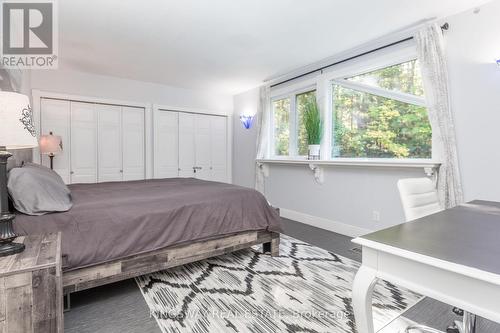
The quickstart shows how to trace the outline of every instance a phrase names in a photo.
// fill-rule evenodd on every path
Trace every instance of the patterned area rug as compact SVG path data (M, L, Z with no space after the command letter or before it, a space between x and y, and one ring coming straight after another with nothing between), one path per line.
M280 256L275 258L260 253L260 247L249 249L152 274L145 275L135 279L153 315L157 320L162 332L195 332L242 332L263 333L286 332L317 332L356 333L351 303L351 287L359 263L287 236L282 236L280 247ZM397 317L406 309L415 304L421 297L413 292L399 288L382 280L375 287L373 305L375 326L377 331Z

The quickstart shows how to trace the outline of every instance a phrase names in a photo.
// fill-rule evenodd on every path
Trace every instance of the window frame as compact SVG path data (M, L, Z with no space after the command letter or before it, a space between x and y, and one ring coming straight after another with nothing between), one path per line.
M309 92L315 91L317 99L317 88L315 84L309 84L305 85L301 85L300 88L295 87L294 89L285 93L272 94L270 100L271 119L270 120L270 157L273 159L304 159L306 155L298 155L298 124L299 122L296 104L297 95ZM276 155L275 152L276 137L275 132L274 102L283 99L290 99L289 130L289 155Z

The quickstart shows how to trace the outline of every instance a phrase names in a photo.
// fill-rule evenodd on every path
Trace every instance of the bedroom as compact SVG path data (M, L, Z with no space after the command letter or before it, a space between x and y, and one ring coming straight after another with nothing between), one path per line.
M500 277L498 236L500 232L497 136L500 72L500 0L420 1L245 1L131 1L105 0L90 6L88 1L2 1L2 61L0 65L0 149L0 191L0 328L9 332L500 332Z

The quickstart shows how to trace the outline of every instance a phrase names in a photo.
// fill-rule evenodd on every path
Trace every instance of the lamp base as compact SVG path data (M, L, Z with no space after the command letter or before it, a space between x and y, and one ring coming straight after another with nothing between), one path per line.
M50 162L50 169L53 170L53 160L55 155L52 153L49 154Z
M11 242L10 243L6 243L0 244L0 257L8 256L14 254L22 252L25 248L25 244Z
M13 226L14 214L9 213L8 207L9 205L8 201L7 180L7 169L6 171L7 159L12 155L5 148L4 146L0 146L0 257L6 256L22 252L25 248L25 244L14 243L13 241L17 236L14 231Z

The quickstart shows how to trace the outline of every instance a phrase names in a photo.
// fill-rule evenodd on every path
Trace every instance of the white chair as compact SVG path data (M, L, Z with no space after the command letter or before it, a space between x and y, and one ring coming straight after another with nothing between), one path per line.
M407 222L419 218L436 213L442 210L442 208L439 202L438 196L435 184L430 178L409 178L407 179L400 179L397 184L405 216Z
M406 222L439 212L444 209L440 205L436 187L434 182L428 178L408 178L406 179L400 179L397 184L405 216ZM454 326L448 328L446 332L453 333L475 333L475 316L454 307L453 312L463 314L464 322L455 322ZM423 331L433 333L441 333L441 331L422 325L411 325L406 328L407 333Z

